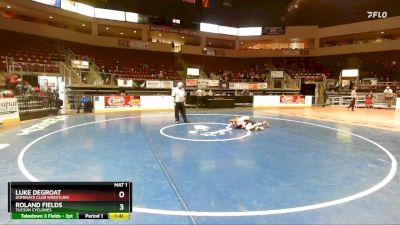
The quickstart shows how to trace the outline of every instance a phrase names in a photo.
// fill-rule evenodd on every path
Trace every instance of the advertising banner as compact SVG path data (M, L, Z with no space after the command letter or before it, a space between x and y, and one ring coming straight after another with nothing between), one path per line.
M305 104L305 97L302 95L291 95L286 96L282 95L284 96L280 96L280 104Z
M198 79L186 79L186 86L189 87L197 87L198 85Z
M71 59L71 67L74 68L85 69L89 69L89 61L85 60L77 60L73 59L72 61Z
M140 100L140 96L105 96L105 108L115 108L134 107L140 107L141 102Z
M173 86L173 81L169 80L163 80L165 81L160 81L160 88L171 89Z
M268 85L268 83L257 83L259 91L260 90L267 89Z
M117 85L121 87L132 87L133 85L133 80L129 79L118 79L117 81Z
M203 89L207 88L207 85L209 80L207 79L198 79L198 88Z
M133 87L138 88L144 88L146 84L146 82L144 81L139 80L135 80L134 82L133 80Z
M219 80L208 80L207 86L212 88L217 87L219 87Z
M229 83L229 89L240 90L248 90L249 88L249 83Z
M143 49L147 49L149 48L149 44L147 42L132 40L123 39L119 39L118 42L118 47L125 48Z
M192 30L180 28L167 26L153 25L151 25L150 28L150 30L155 31L159 31L173 33L177 33L185 35L191 35L195 36L199 35L199 32L195 30Z
M283 71L271 71L271 77L274 78L283 78L284 76L284 75Z
M249 85L249 89L252 90L258 90L258 84L256 83L250 83Z
M17 98L0 98L0 120L3 121L9 119L19 119L19 114Z
M146 80L146 88L160 88L161 84L159 80Z

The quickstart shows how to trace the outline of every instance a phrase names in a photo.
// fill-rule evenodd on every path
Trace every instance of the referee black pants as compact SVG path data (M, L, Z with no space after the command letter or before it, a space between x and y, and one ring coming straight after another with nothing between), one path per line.
M349 106L346 108L351 108L352 110L353 111L354 111L355 103L356 99L354 98L353 97Z
M180 112L184 121L184 122L188 122L187 120L185 106L184 108L184 103L182 102L176 102L175 105L175 120L178 121L179 121L179 112Z

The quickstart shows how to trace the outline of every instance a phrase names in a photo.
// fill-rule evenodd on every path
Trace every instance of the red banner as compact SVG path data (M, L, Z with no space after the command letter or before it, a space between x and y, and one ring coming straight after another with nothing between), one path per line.
M280 96L280 103L283 104L305 104L305 97L302 95L291 95L286 96L282 95L284 96Z
M134 107L140 107L140 96L105 96L105 108L115 108Z
M198 79L186 79L186 86L189 87L197 87L198 83Z
M258 90L258 83L250 83L249 85L249 89L252 90Z

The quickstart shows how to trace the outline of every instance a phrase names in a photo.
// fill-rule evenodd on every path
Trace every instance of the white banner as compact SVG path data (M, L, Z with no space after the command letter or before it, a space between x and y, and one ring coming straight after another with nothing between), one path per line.
M169 89L173 87L173 81L167 80L163 80L165 81L160 81L160 88L162 88Z
M149 47L149 46L148 42L139 41L133 40L124 39L120 39L119 41L118 39L118 47L126 48L143 49L148 49Z
M17 98L0 98L0 120L3 121L11 119L19 119L19 114Z
M159 80L146 80L146 88L160 88L161 84Z
M207 88L208 80L209 79L198 79L198 88L203 89Z
M73 59L72 61L71 59L71 67L74 68L85 69L89 69L89 61L85 60L77 60Z
M283 78L284 74L283 75L283 71L271 71L271 77L274 78Z
M229 83L229 89L240 90L248 90L249 88L249 83Z
M209 80L207 84L208 87L219 87L219 80Z
M263 90L261 89L267 89L268 85L268 83L258 83L258 89L261 90L259 89Z
M123 87L133 87L133 80L131 79L125 80L127 79L118 79L117 81L117 85Z
M202 89L209 88L219 87L219 80L215 80L203 79L198 79L198 85L197 83L198 88Z

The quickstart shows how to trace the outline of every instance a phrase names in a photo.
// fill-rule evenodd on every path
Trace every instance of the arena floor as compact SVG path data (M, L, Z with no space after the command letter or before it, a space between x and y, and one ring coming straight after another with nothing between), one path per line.
M40 119L22 123L19 127L0 128L0 224L66 224L65 221L11 221L7 212L7 181L132 181L134 185L134 211L130 221L96 221L96 224L122 223L127 224L398 224L400 220L400 176L397 172L397 161L400 157L400 113L388 110L359 110L349 112L342 108L313 108L307 109L264 110L241 109L231 110L188 110L189 124L175 124L172 112L142 112L103 114L81 114ZM224 129L232 115L249 115L260 121L266 119L271 123L268 130L249 133L243 130L209 133L201 131L200 125L207 126L210 132ZM75 220L67 224L94 224L87 221Z

